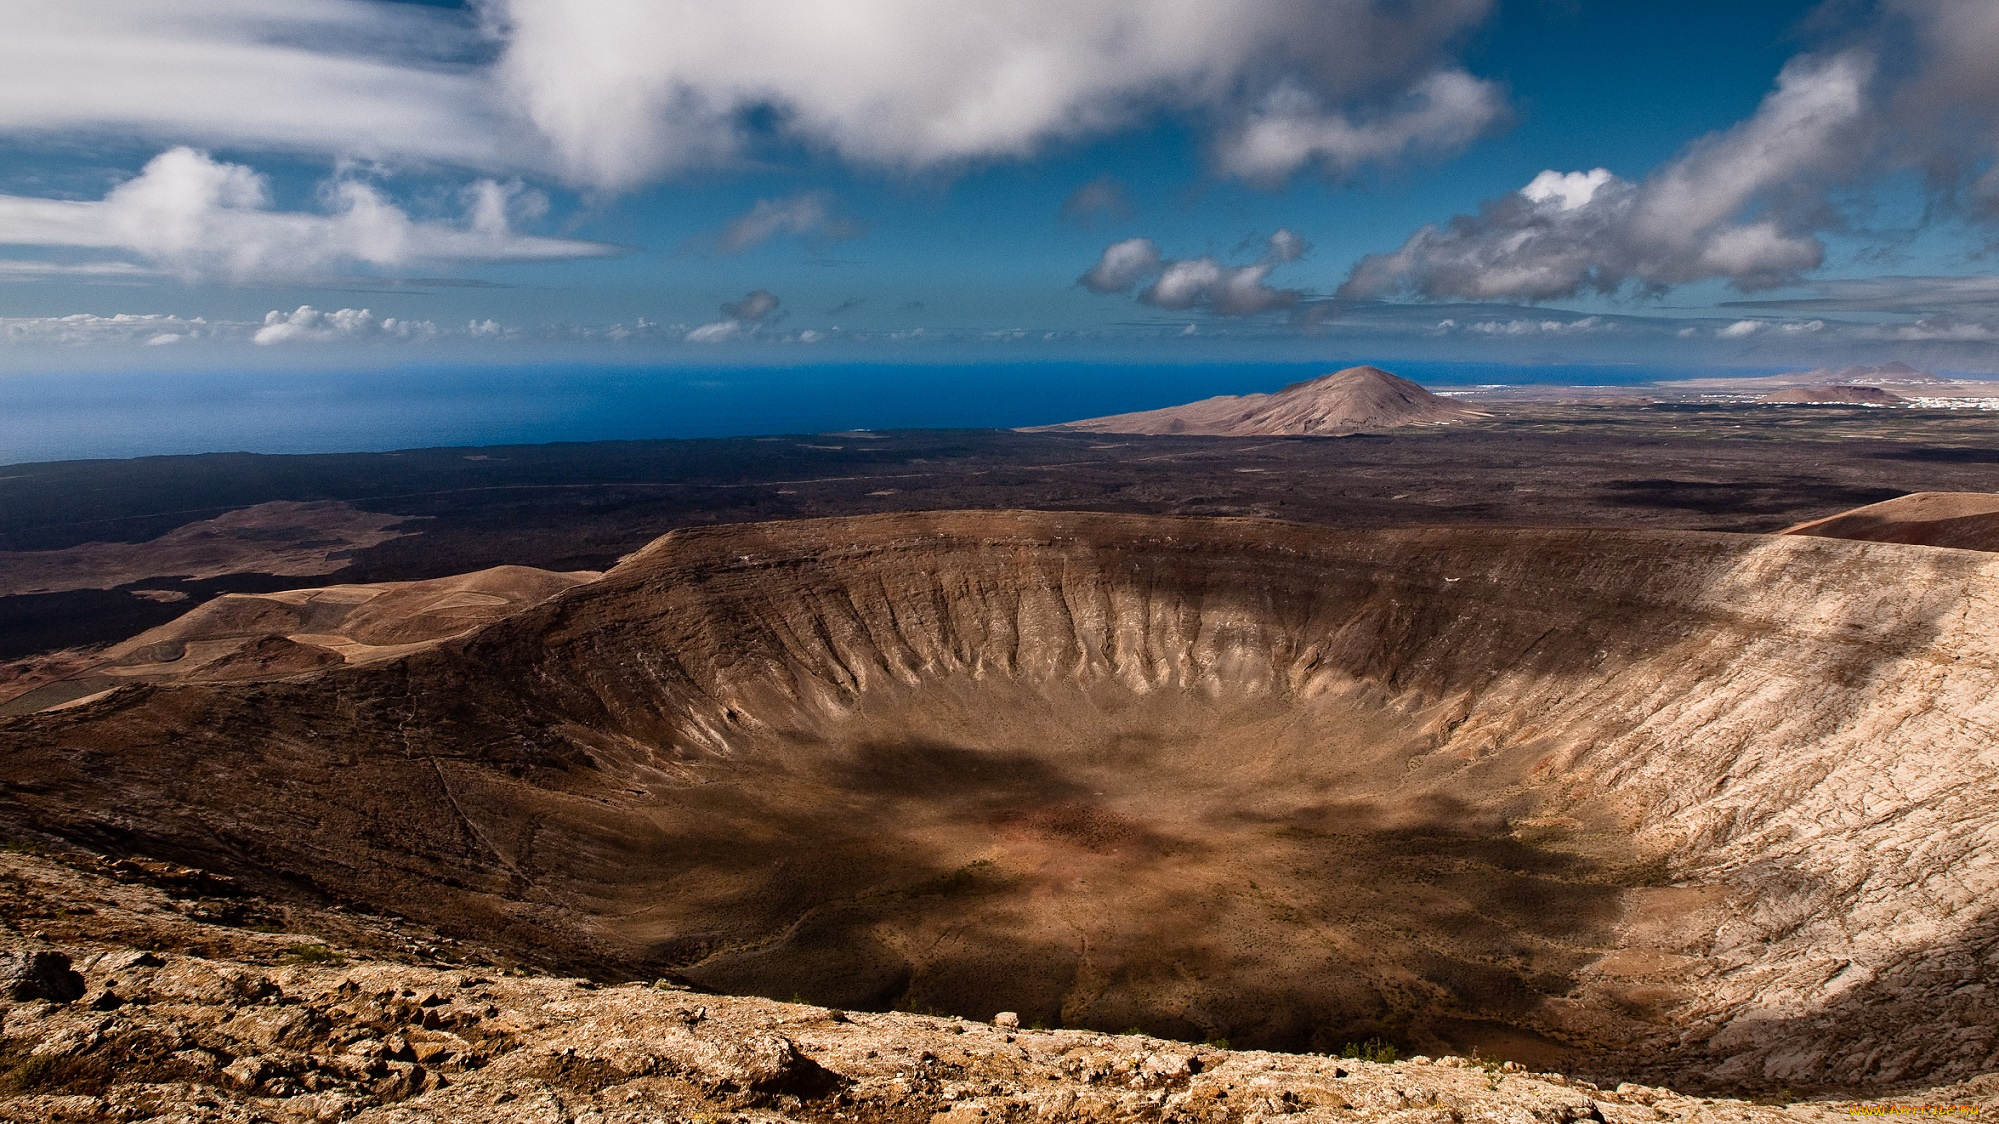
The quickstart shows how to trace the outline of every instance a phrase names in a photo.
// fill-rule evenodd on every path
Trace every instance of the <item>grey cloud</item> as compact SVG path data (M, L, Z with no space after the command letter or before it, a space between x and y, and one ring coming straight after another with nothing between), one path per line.
M719 308L725 319L699 326L687 332L684 339L693 343L721 343L757 335L757 330L777 313L781 303L780 299L768 290L758 289L748 293L738 300L724 303Z
M1890 67L1890 89L1881 106L1875 142L1891 165L1923 169L1948 201L1960 190L1972 216L1989 221L1999 219L1999 92L1999 69L1992 64L1999 55L1999 6L1984 0L1883 0L1882 17L1868 35Z
M758 289L747 294L739 300L723 304L720 309L724 316L732 320L748 323L761 322L773 314L781 304L780 299L768 290Z

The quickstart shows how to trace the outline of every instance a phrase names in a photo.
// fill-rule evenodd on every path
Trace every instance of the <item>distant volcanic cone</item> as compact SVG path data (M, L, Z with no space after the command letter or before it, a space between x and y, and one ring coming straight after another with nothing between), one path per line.
M1075 421L1044 429L1160 435L1173 434L1221 436L1333 436L1412 425L1445 424L1479 416L1478 412L1456 401L1429 392L1417 384L1372 366L1357 366L1288 386L1275 393L1217 397L1174 407Z

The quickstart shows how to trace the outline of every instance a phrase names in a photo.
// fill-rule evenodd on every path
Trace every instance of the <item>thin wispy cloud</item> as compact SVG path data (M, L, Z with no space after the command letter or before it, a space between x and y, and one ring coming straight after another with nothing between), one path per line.
M528 168L546 161L544 141L517 125L484 68L469 62L487 49L477 22L460 13L420 6L328 0L0 0L0 131L26 136L72 135L435 162L487 170Z
M1365 165L1398 162L1415 156L1456 152L1507 119L1505 100L1497 85L1477 78L1462 69L1450 68L1423 76L1387 105L1368 113L1341 112L1302 85L1286 82L1270 92L1220 148L1218 163L1230 175L1265 184L1278 184L1302 168L1313 166L1334 178L1344 178Z
M719 248L728 253L739 253L781 236L834 241L856 238L862 233L861 224L838 213L831 193L811 190L780 199L760 199L746 212L728 224L717 241Z
M1934 276L1896 276L1818 281L1808 286L1814 296L1722 302L1724 307L1781 310L1815 310L1829 312L1935 312L1945 310L1987 310L1999 315L1999 277L1986 275L1956 277Z
M491 319L475 320L459 327L442 326L430 320L378 315L367 308L318 309L307 304L290 310L271 310L259 321L154 313L77 313L60 316L0 318L0 341L11 345L69 347L140 345L149 347L202 343L264 346L302 344L368 343L417 343L448 339L495 339L519 333Z

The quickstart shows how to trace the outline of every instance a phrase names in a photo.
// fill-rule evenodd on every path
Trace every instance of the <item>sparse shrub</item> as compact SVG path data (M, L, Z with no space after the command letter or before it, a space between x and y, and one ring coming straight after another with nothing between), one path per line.
M57 1059L52 1056L43 1055L30 1057L0 1080L0 1086L11 1092L29 1092L50 1083L56 1077Z
M1135 1026L1131 1026L1120 1032L1121 1035L1130 1036L1142 1036L1146 1034L1145 1029Z
M1379 1037L1372 1037L1360 1043L1348 1042L1341 1050L1340 1057L1344 1058L1381 1064L1392 1063L1400 1057L1399 1049L1393 1044Z
M13 840L6 843L3 848L7 853L27 855L38 855L42 853L42 848L38 845L31 841Z
M1232 1048L1230 1041L1226 1036L1215 1035L1205 1039L1205 1044L1210 1047L1218 1049L1227 1050Z
M1473 1046L1468 1060L1474 1065L1484 1070L1489 1086L1496 1091L1505 1076L1503 1069L1505 1063L1504 1059L1486 1057L1480 1054L1478 1048Z
M323 944L309 943L293 945L285 954L284 960L289 963L304 965L327 965L344 963L345 959L340 953Z

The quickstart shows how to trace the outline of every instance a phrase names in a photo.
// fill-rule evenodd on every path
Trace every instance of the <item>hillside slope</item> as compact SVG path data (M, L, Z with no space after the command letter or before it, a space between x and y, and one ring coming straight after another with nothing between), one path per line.
M1787 528L1783 534L1910 544L1999 552L1999 494L1976 492L1917 492Z

